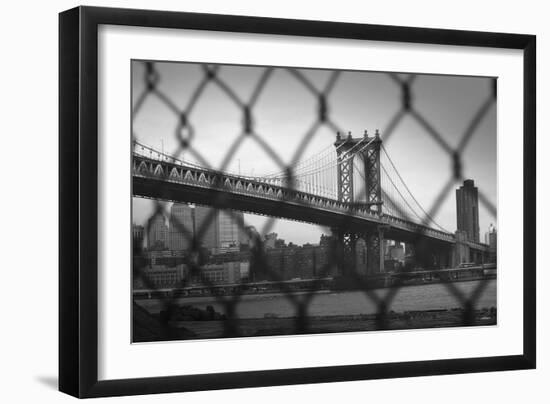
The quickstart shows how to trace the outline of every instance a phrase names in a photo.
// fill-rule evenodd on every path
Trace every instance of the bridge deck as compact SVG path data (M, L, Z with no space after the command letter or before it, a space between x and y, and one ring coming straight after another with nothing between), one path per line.
M348 203L282 186L269 181L217 171L183 163L177 160L163 161L133 153L133 191L136 196L207 205L219 208L229 208L251 213L334 227L344 224L352 229L383 226L386 234L405 240L422 236L445 243L457 243L454 234L448 233L405 219L385 214L380 215L370 207L374 204ZM464 242L471 248L484 251L488 250L488 246L480 243Z

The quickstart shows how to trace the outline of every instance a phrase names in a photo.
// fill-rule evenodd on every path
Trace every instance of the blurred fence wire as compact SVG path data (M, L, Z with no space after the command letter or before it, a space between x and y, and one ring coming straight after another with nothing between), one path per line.
M161 88L163 78L157 63L149 61L133 61L143 72L142 77L135 76L133 80L141 80L140 90L134 97L132 108L133 123L142 114L146 114L146 101L154 98L173 118L174 133L158 136L172 136L177 147L165 154L181 161L193 161L197 167L218 172L227 172L239 148L245 140L254 142L263 150L279 171L285 173L287 189L297 189L294 167L304 156L304 152L315 135L323 128L333 133L344 133L345 126L333 121L331 96L344 72L331 70L325 85L320 89L308 76L307 71L291 68L285 69L294 79L295 85L311 96L315 113L308 128L302 133L296 149L291 153L290 162L286 163L288 156L281 156L258 131L255 123L255 111L261 95L270 84L275 68L263 67L247 97L243 97L221 73L225 66L203 64L196 67L200 69L200 77L186 96L186 101L177 100ZM218 209L209 209L197 228L190 228L189 223L171 219L170 226L186 240L187 252L179 257L178 265L185 267L185 274L162 284L155 279L151 271L151 257L147 255L144 239L148 235L155 220L164 221L171 216L164 201L151 199L154 208L141 233L134 238L133 253L133 274L134 290L146 290L149 295L160 301L160 314L151 314L134 301L134 341L185 339L194 336L176 323L182 304L181 296L173 291L184 290L194 282L199 283L218 307L223 307L223 317L209 313L211 319L219 319L222 328L220 337L243 336L242 320L238 314L237 307L249 289L245 285L253 280L252 276L242 283L242 287L232 287L230 293L220 293L220 283L205 274L204 268L208 260L201 246L218 213ZM416 106L415 85L419 75L386 73L385 77L397 90L400 105L381 131L385 143L394 136L400 123L406 118L411 119L422 128L424 135L434 140L452 168L450 176L431 204L424 212L424 225L430 225L448 194L454 191L455 183L464 180L464 152L491 109L496 107L496 79L488 79L487 93L476 112L464 126L462 135L456 146L451 145L442 134ZM312 332L310 306L325 278L318 276L300 293L271 265L266 255L265 240L261 235L268 234L278 218L268 217L263 227L257 231L248 226L225 199L224 184L211 183L207 186L221 190L212 201L212 206L225 206L225 214L230 216L249 241L251 247L247 252L250 274L261 273L293 307L292 334ZM208 88L214 86L240 111L239 130L219 165L213 165L207 151L198 149L196 142L201 135L200 128L194 126L194 111ZM376 308L373 329L391 329L392 303L405 284L399 277L388 287L376 290L379 281L352 271L350 275L355 285ZM489 283L482 279L473 290L467 292L452 281L441 284L456 301L456 307L460 309L460 325L476 325L477 303ZM327 248L327 256L318 266L316 273L326 275L346 259L345 252L337 242L331 242ZM496 218L496 207L480 189L479 196L480 202L492 216ZM134 124L132 134L134 144L142 144ZM346 229L348 217L342 214L341 228ZM386 193L383 198L392 205L392 195ZM417 238L423 238L423 231L418 231ZM299 201L306 207L310 201ZM281 197L279 203L284 205L285 199ZM411 221L419 220L415 217L407 217ZM169 181L170 173L163 173Z

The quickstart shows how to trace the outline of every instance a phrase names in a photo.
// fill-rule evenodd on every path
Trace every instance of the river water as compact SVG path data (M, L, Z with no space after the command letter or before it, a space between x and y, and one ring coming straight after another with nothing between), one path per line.
M449 290L446 284L426 284L424 285L414 285L401 287L389 305L388 309L397 312L425 310L461 308L462 304ZM377 312L377 305L363 291L351 291L335 292L321 291L315 293L309 303L307 311L308 315L315 316L373 314ZM306 298L307 292L292 293L292 298L281 294L265 294L243 295L236 307L236 314L238 318L262 318L266 316L291 317L296 315L296 307L291 300L302 301ZM496 280L475 280L477 281L458 282L451 284L457 288L467 297L471 295L480 282L486 282L485 288L475 304L475 308L483 308L496 307ZM224 303L219 300L232 298L230 296L216 297L186 297L175 300L180 305L190 305L201 308L211 305L217 312L225 313ZM158 313L162 308L162 303L159 299L138 300L137 303L152 313ZM379 289L371 291L382 298L392 289Z

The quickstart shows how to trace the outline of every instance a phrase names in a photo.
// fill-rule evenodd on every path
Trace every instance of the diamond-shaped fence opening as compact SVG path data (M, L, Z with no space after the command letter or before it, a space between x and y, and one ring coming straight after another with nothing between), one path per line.
M326 71L324 81L307 69L257 67L255 76L247 79L249 93L241 91L243 77L236 76L238 83L231 83L232 75L224 75L226 66L189 64L192 73L178 75L171 71L172 79L163 83L164 66L175 64L134 61L133 66L133 84L132 117L134 197L148 197L150 207L142 226L135 226L133 252L134 340L138 341L276 334L343 331L328 325L313 324L312 306L322 291L333 288L336 279L361 297L375 311L372 315L355 314L347 320L362 320L368 329L410 328L429 326L429 317L438 315L437 310L408 310L398 316L392 309L395 299L411 284L411 277L389 274L381 263L378 274L358 272L356 243L363 242L367 265L380 255L384 245L368 225L369 231L357 230L356 216L371 218L384 231L385 226L410 225L409 243L421 247L428 236L455 237L434 220L456 183L466 180L464 154L496 106L496 79L485 79L486 95L479 100L474 112L460 127L439 129L419 106L415 89L422 76L414 74L379 74L378 81L386 80L398 96L385 110L392 111L375 134L366 133L347 150L345 123L337 123L334 103L342 77L350 72ZM429 206L424 209L398 171L386 148L391 142L398 142L399 129L405 120L415 123L418 133L432 140L448 164L449 176ZM310 222L307 211L312 208L325 212L334 234L326 239L322 247L289 245L272 254L268 253L267 244L278 241L264 238L289 209L304 212L303 222ZM285 74L288 87L304 93L298 98L287 99L288 119L293 119L292 102L311 102L311 116L295 116L304 125L300 133L293 133L294 147L282 156L269 133L269 120L262 115L277 108L269 102L268 95L280 97L288 88L281 88L275 76ZM456 273L426 272L422 277L440 277L438 284L454 301L450 325L476 325L481 317L496 322L496 309L480 310L479 301L491 281L482 276L471 289L452 281ZM239 305L252 296L274 297L285 299L289 312L280 319L277 313L266 313L253 328L247 318L239 314ZM246 248L237 250L232 245L222 254L212 254L204 246L218 227L220 214L246 242ZM263 154L257 156L259 162L269 161L274 172L268 175L234 173L235 160L240 150L250 144ZM249 226L234 202L252 195L256 204L265 205L260 212L267 218L259 230ZM298 249L314 265L309 279L296 282L284 272ZM386 166L363 168L350 156L368 152L381 135L382 143L378 153L386 156ZM327 140L327 151L307 156L306 152L322 131L339 137ZM366 93L356 97L349 107L361 111L361 101L365 99L365 108L375 109L376 94ZM195 204L196 208L180 215L170 215L167 202ZM479 189L479 202L496 220L496 207L489 196ZM209 302L205 310L186 303L188 295ZM206 149L200 144L203 131L218 134ZM221 279L226 272L215 270L231 262L234 280ZM153 148L142 135L145 131L163 143ZM453 145L444 134L448 131L460 132L459 140ZM335 170L338 165L350 170L347 177L336 178ZM208 320L210 325L203 335L185 325L193 323L199 331ZM364 196L365 200L358 204L344 199ZM247 262L248 271L244 271L235 263ZM174 253L169 243L178 243L179 253ZM384 214L392 220L380 226ZM222 127L229 117L236 122ZM217 95L215 102L208 99L214 91ZM174 148L164 151L164 141ZM369 204L369 197L383 204ZM219 158L215 161L210 157L213 151ZM148 195L135 192L146 188ZM223 149L215 143L223 140Z

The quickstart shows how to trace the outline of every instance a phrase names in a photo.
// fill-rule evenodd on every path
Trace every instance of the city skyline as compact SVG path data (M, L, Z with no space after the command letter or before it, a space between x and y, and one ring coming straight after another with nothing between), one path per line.
M134 240L141 240L142 248L146 246L147 250L163 250L180 251L191 250L193 241L200 232L202 235L199 241L200 245L213 253L219 254L225 252L238 251L241 244L248 243L249 238L244 229L244 213L236 211L230 213L223 210L214 209L210 207L183 203L171 203L169 213L159 212L150 216L146 223L132 223Z

